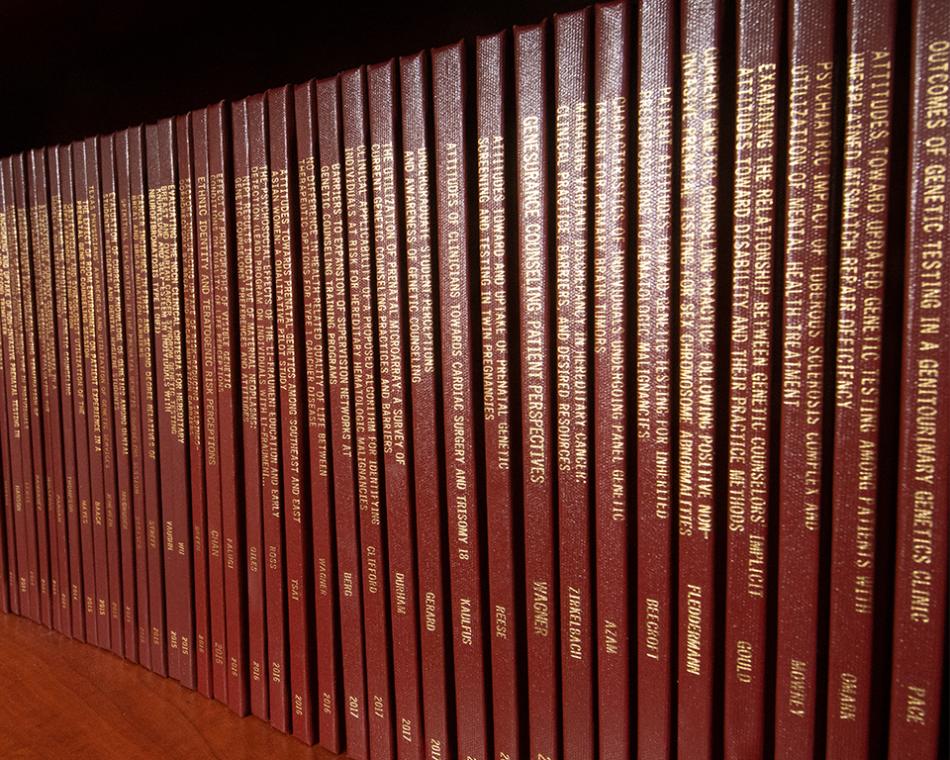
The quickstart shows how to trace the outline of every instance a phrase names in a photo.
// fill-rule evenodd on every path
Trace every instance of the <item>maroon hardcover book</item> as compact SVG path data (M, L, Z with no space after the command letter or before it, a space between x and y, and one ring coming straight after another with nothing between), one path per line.
M109 350L108 381L111 386L111 404L109 408L113 446L113 462L116 480L116 495L111 522L107 510L107 529L119 555L120 603L118 609L124 657L138 663L138 635L136 623L136 600L132 482L126 365L126 330L122 282L117 183L115 173L115 144L113 135L101 139L102 202L102 252L104 260L105 297L109 329Z
M596 615L594 627L597 652L599 747L601 757L628 757L632 751L631 719L630 610L629 596L631 529L627 503L635 489L628 476L628 447L632 438L629 422L633 383L632 360L628 355L634 288L628 286L633 272L629 197L630 73L632 66L630 44L631 18L626 1L601 4L594 8L593 129L593 326L593 449L596 472L594 498L596 575Z
M200 332L202 411L201 429L204 437L205 492L206 504L205 516L204 549L208 565L207 575L208 595L208 649L211 665L211 695L219 701L227 704L226 609L225 599L222 482L218 412L216 311L217 301L213 275L212 224L212 182L209 149L209 109L199 109L192 114L192 136L193 144L197 305L196 310ZM193 525L199 525L193 514Z
M872 702L874 614L875 539L878 508L884 507L879 494L878 472L880 391L883 341L883 307L887 238L890 124L895 48L895 4L856 0L848 6L848 57L841 209L837 347L834 388L835 427L833 453L831 565L828 662L827 752L834 757L865 756L871 749Z
M340 733L340 678L335 545L327 382L326 334L325 329L324 257L320 237L320 213L316 140L315 92L313 81L294 87L298 205L300 224L301 290L303 311L310 501L312 537L316 654L316 676L312 686L316 689L314 709L318 711L317 729L320 745L332 752L339 752L342 745Z
M242 487L241 407L240 403L241 365L238 358L239 334L237 318L237 286L232 219L228 129L225 106L220 102L208 107L209 185L213 299L218 437L218 454L220 479L221 519L225 619L226 693L228 704L234 713L244 716L248 710L247 661L247 606L243 525L245 517Z
M889 749L890 758L937 757L942 715L946 720L946 705L941 705L941 672L944 665L947 588L948 512L950 505L950 418L942 407L950 393L950 286L945 270L950 242L950 214L943 195L950 167L946 150L950 133L946 110L937 116L933 106L940 102L935 86L946 80L950 49L945 6L934 0L916 0L913 12L907 238L904 308L904 355L901 400L897 546Z
M407 341L404 313L406 302L402 288L401 267L405 254L401 227L402 205L399 195L399 148L396 115L396 72L394 60L368 67L367 76L369 106L370 158L373 199L378 340L380 411L382 427L381 447L384 461L392 639L392 655L397 756L409 760L422 760L425 751L422 716L415 534L416 526L410 465L412 447L408 427L408 364L405 357Z
M184 353L183 373L187 396L186 413L186 458L189 474L191 510L186 532L179 533L179 539L190 534L191 540L184 545L193 567L193 583L188 590L194 606L194 635L192 646L195 662L195 685L200 694L212 697L209 611L205 465L204 401L202 375L202 340L198 309L199 290L197 229L198 217L194 167L194 142L192 134L193 113L175 119L180 251Z
M245 558L247 572L248 664L249 699L251 712L263 720L268 720L269 681L267 663L267 638L264 575L262 564L263 536L261 505L261 470L259 428L258 368L255 314L255 272L252 233L250 150L248 138L248 102L244 100L232 105L234 179L235 245L240 361L246 553Z
M84 578L83 573L82 539L80 523L83 502L88 505L89 485L85 430L80 427L76 411L78 403L84 404L81 367L77 372L77 362L81 362L81 347L79 343L81 330L78 297L78 277L75 273L77 236L71 150L67 145L48 152L56 155L56 181L59 186L59 202L61 214L62 242L59 256L54 263L56 267L57 307L61 318L60 350L64 452L66 456L66 509L70 574L69 595L73 637L86 642L86 619L83 601Z
M778 551L775 728L775 753L778 758L814 757L816 706L818 692L820 527L823 496L822 477L827 288L831 234L834 90L834 8L819 0L793 0L790 5L788 56L788 114L785 195L785 229L781 406L778 463Z
M93 517L97 504L101 504L101 466L94 447L93 422L97 417L93 404L93 384L90 368L90 359L95 339L95 326L92 318L91 269L88 253L89 219L85 188L85 144L77 141L70 148L71 176L67 176L67 199L72 191L75 225L75 248L67 258L67 283L71 286L67 295L70 300L71 342L75 347L72 358L74 380L74 412L77 461L79 468L79 482L78 487L83 589L82 605L84 610L86 642L100 646L97 584L99 580ZM105 639L101 646L108 646Z
M294 125L290 87L268 91L269 142L278 360L278 377L283 505L286 552L285 565L288 627L289 668L282 676L289 685L291 700L291 725L294 736L311 745L316 739L313 717L311 665L312 636L310 575L311 555L311 515L309 507L308 438L306 434L304 415L306 400L304 356L304 325L299 316L303 314L301 286L300 245L297 223L296 173L293 168Z
M144 450L142 433L140 391L139 333L136 310L132 199L129 141L130 129L114 135L114 145L118 198L119 239L121 254L121 285L123 296L123 315L125 334L125 354L127 374L126 392L127 402L128 445L131 473L131 498L130 513L134 568L135 636L139 663L152 670L149 636L149 586L146 541L147 526L144 485Z
M41 377L34 284L34 271L27 196L27 167L24 154L17 154L12 159L14 204L17 223L16 232L17 243L22 334L25 366L23 378L26 394L26 428L29 433L25 456L32 485L32 516L27 512L27 539L34 552L35 561L30 563L35 569L31 584L36 602L36 621L50 628L52 621L49 589L50 583L50 567L48 543L47 505L50 491L47 487L45 455L43 435L40 381Z
M521 573L516 547L519 536L514 528L522 523L515 512L512 458L511 363L516 342L510 338L509 276L514 256L508 239L506 161L511 148L505 144L508 110L506 33L501 33L476 39L476 132L475 171L477 179L477 219L479 262L479 296L481 323L482 391L485 458L485 496L490 654L491 658L493 744L495 757L512 757L520 753L522 684L518 663L521 633L517 597Z
M434 155L442 351L442 383L446 469L446 499L456 702L457 755L485 760L490 756L491 742L488 733L490 706L487 689L481 566L481 509L478 492L479 448L477 421L481 406L475 368L480 356L476 342L478 318L473 278L475 269L471 247L466 179L467 143L465 99L466 54L463 42L432 50L432 72L434 131Z
M529 757L558 757L561 747L559 677L560 660L556 526L553 352L553 254L549 208L548 86L548 26L543 24L514 28L516 163L516 204L519 286L522 470L522 490L525 556L526 664Z
M713 683L715 631L714 505L715 376L717 302L716 298L718 229L717 208L720 60L723 9L720 0L683 0L681 40L680 143L681 158L679 224L680 271L679 298L679 447L677 467L679 492L678 517L679 544L677 702L678 745L680 757L708 757L713 755Z
M555 336L556 449L558 474L562 696L564 757L569 759L593 756L597 742L594 707L595 649L593 616L591 513L591 413L588 388L590 364L588 322L591 312L588 297L591 281L588 208L590 197L589 159L591 138L590 13L586 10L554 16L554 140L556 329Z
M345 742L345 753L354 760L364 760L368 755L368 723L365 693L365 672L360 544L359 506L356 494L356 465L352 399L349 323L350 316L347 259L346 220L342 167L340 100L339 82L336 77L316 82L325 287L327 305L326 314L328 379L340 601L340 624Z
M267 617L267 646L268 658L265 676L269 682L269 714L271 725L285 733L290 731L287 680L287 633L283 504L281 490L280 415L277 385L277 346L274 283L274 258L272 237L270 172L267 153L268 135L266 95L248 97L248 138L249 142L252 237L255 279L255 312L257 351L257 377L259 400L259 426L265 590Z
M673 414L671 403L673 376L671 319L672 275L674 248L674 143L676 47L675 31L676 6L672 0L649 0L639 5L636 95L637 122L636 137L636 314L637 598L637 697L636 730L638 751L642 757L668 757L673 747L673 593L675 568L673 562L673 451L671 441Z
M128 130L129 140L130 201L134 280L137 359L140 369L138 377L143 451L143 484L145 515L145 536L148 582L148 636L152 671L163 676L168 673L167 641L168 637L165 584L162 506L160 496L154 349L156 344L155 333L151 261L147 220L148 198L146 194L144 168L143 127L133 127Z
M446 555L444 528L446 519L442 507L444 495L444 462L439 441L442 436L439 391L440 353L436 254L432 244L434 234L431 120L427 55L419 53L399 59L402 139L402 181L406 255L409 379L411 386L414 498L417 546L426 548L418 553L420 659L422 667L423 725L425 758L439 760L453 752L453 694L450 689L451 662L449 658L448 579L443 571Z
M377 383L376 324L374 309L372 222L370 214L371 190L368 164L365 77L362 68L341 73L343 171L346 206L351 339L354 418L357 470L357 497L360 515L367 696L370 756L391 757L394 747L392 720L392 684L390 660L390 631L386 547L384 536L385 505L382 481L384 474L379 448L379 395Z
M764 752L767 672L772 666L767 660L767 581L771 440L773 297L773 260L775 239L776 164L778 151L777 103L779 68L779 24L762 24L762 12L772 19L782 17L778 0L760 3L743 0L738 4L735 131L734 135L732 297L730 348L728 455L728 528L726 532L725 669L724 722L725 753L732 756L760 755Z

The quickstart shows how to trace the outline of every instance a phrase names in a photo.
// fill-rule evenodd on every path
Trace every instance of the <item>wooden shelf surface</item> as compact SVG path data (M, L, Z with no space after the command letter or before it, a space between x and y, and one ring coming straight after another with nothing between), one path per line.
M154 757L233 760L256 758L296 760L331 760L337 756L280 733L255 717L238 717L221 704L97 648L70 639L18 616L0 614L0 758L93 758L104 760Z

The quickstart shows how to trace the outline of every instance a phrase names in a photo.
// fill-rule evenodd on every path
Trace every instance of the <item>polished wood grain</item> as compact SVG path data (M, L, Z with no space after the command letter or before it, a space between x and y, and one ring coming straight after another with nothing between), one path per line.
M71 640L23 618L0 614L0 758L95 758L99 760L146 758L228 759L257 758L296 760L332 760L335 756L318 748L311 748L252 717L239 718L224 706L104 651Z

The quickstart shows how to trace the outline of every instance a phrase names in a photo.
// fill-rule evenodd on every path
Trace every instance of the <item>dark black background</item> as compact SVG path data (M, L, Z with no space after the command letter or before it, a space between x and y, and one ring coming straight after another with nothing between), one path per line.
M355 0L295 4L256 0L248 10L237 2L224 9L199 2L90 2L2 0L0 10L0 156L27 148L66 142L96 133L106 133L226 99L239 98L283 83L293 83L479 34L491 33L518 23L533 23L557 11L582 7L585 0L446 0L442 3L391 2L379 7Z

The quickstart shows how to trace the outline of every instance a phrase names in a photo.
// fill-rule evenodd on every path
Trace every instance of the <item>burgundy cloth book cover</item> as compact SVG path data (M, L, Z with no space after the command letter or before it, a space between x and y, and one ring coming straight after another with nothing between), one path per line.
M269 140L277 336L279 370L278 378L284 525L285 529L289 670L283 674L289 685L291 700L291 724L293 735L310 745L316 740L313 711L311 670L312 622L310 617L311 515L309 504L308 440L305 431L304 414L306 401L303 328L299 234L295 222L297 215L296 176L292 165L295 140L292 96L288 87L268 91Z
M340 647L332 471L328 401L324 277L324 253L320 236L320 197L314 83L308 82L294 87L294 98L298 202L300 225L301 289L303 314L310 498L312 527L313 587L315 613L316 665L314 708L318 713L316 727L321 746L332 752L339 752L342 745L340 730Z
M27 406L27 428L29 432L29 444L25 449L32 481L32 516L27 518L27 540L35 550L34 576L31 584L36 601L36 621L48 627L52 624L49 589L50 583L47 513L48 494L43 439L40 381L40 361L37 334L33 258L30 236L26 161L23 153L13 156L13 195L17 225L16 232L19 266L21 320L25 366L24 376Z
M165 676L168 672L168 635L164 571L163 512L160 494L160 484L155 375L155 336L151 257L149 251L149 230L147 224L148 199L145 182L144 130L141 126L128 129L132 250L134 278L136 341L140 371L138 378L143 449L143 486L145 513L145 538L148 578L149 642L152 672Z
M268 720L269 681L263 552L261 469L259 429L259 393L255 309L255 268L252 232L250 148L248 126L248 100L242 100L232 105L236 277L238 296L243 458L247 585L249 703L251 712L263 720Z
M436 258L434 239L431 115L429 96L430 79L426 53L419 53L399 59L402 142L402 194L406 252L409 380L411 387L413 458L411 466L415 484L416 543L427 550L418 552L419 624L425 758L438 760L453 751L453 693L451 689L450 629L447 618L448 579L443 571L446 555L442 501L444 497L444 462L439 441L442 436L439 403L440 345Z
M674 233L673 204L677 191L674 185L677 44L676 39L676 6L673 0L649 0L639 5L636 92L636 301L636 432L637 566L636 643L637 692L636 723L637 747L641 757L667 757L673 748L673 674L676 661L673 632L674 584L673 541L675 536L672 390L674 386L673 342L671 318Z
M468 56L463 42L432 50L432 90L434 122L434 163L442 353L442 385L446 471L446 493L456 705L457 755L486 760L492 748L487 728L490 722L489 667L486 662L485 623L482 595L482 511L477 484L481 468L477 422L481 409L476 371L481 352L475 337L479 320L476 308L475 253L469 222L470 209L466 181L469 163L465 81Z
M942 715L945 721L947 705L941 703L941 670L944 665L947 588L948 515L950 507L950 420L943 405L950 396L950 282L944 269L950 238L950 217L944 197L929 187L945 185L950 168L946 148L950 134L946 110L939 114L940 92L945 91L950 48L945 5L933 0L917 0L913 6L910 131L903 348L905 360L902 379L897 538L889 755L896 758L937 757Z
M248 97L248 135L250 155L251 235L254 262L255 308L258 395L263 537L263 569L265 584L268 659L264 675L269 684L269 714L271 725L285 733L290 731L287 682L287 628L285 596L286 590L280 462L280 426L277 389L276 317L274 295L274 264L271 215L270 174L267 151L268 130L266 95Z
M823 402L826 367L826 306L831 237L832 175L836 149L833 140L835 98L834 7L819 0L793 0L789 7L787 67L789 74L787 97L788 120L786 156L783 321L781 406L778 446L778 524L775 733L775 753L779 759L814 756L817 701L822 684L818 683L821 521L824 501L822 456L826 415Z
M591 280L588 207L591 196L590 158L591 136L591 26L589 9L554 17L554 103L555 283L556 291L555 346L556 440L558 487L562 696L564 757L569 760L592 757L596 751L595 684L595 645L594 634L592 518L590 491L591 477L590 340L587 323L591 312L588 297Z
M363 69L353 69L340 75L343 130L343 168L347 221L347 240L349 256L350 306L349 318L352 341L352 367L357 476L357 496L359 505L363 582L364 627L366 643L366 676L369 728L369 753L371 757L390 756L394 750L388 583L386 576L385 509L383 486L384 471L380 454L379 394L377 380L378 366L374 304L372 221L370 213L371 193L369 167L365 75Z
M203 434L206 509L203 547L207 562L208 622L206 628L209 638L206 644L211 668L210 694L220 702L227 704L226 609L225 603L222 480L220 464L220 441L218 424L217 351L216 328L216 294L213 279L211 171L209 153L208 109L199 109L192 114L196 271L196 313L200 339L200 379L202 416L198 426ZM193 513L193 532L197 533L200 522Z
M714 708L713 677L716 656L714 623L716 610L714 553L716 514L714 478L717 334L717 247L719 243L717 188L719 184L719 98L723 9L720 0L684 0L681 7L680 170L679 243L680 267L679 300L679 355L680 389L678 431L679 542L677 699L678 749L680 758L713 756Z
M194 635L193 642L196 688L204 696L211 697L211 661L209 647L209 600L206 531L205 435L203 428L203 391L201 375L201 327L198 314L197 229L198 217L194 162L193 113L176 119L176 160L178 168L178 197L182 292L184 348L184 372L187 397L186 417L187 441L187 462L189 470L191 512L187 527L192 539L187 547L193 567L193 584L189 588L194 607Z
M401 182L396 107L396 68L393 60L367 68L370 147L370 165L374 230L380 393L381 443L385 472L385 489L394 697L394 716L398 757L407 760L423 760L424 750L419 652L419 629L415 540L416 526L410 465L412 449L409 431L409 393L406 351L408 345L407 326L403 317L406 302L402 287L401 270L405 255L401 223L402 205L399 190Z
M368 756L368 724L366 696L366 667L364 649L363 593L361 575L359 505L356 492L356 467L351 376L349 321L350 309L347 262L347 228L341 143L342 133L339 80L335 77L316 82L321 205L324 260L324 284L326 295L327 369L337 546L337 560L340 604L340 627L345 745L345 753L354 760L365 760Z
M109 329L109 364L106 368L112 403L105 411L108 415L113 443L113 462L116 484L116 496L111 513L107 510L107 530L119 556L120 603L113 602L110 606L113 623L118 612L124 656L130 660L138 662L138 636L135 623L135 577L133 540L131 463L129 441L125 334L126 330L121 278L121 254L119 232L118 188L116 180L115 145L113 136L100 138L100 164L102 175L102 252L104 260L105 298Z
M529 757L558 757L561 744L560 711L560 663L556 526L553 349L554 306L552 228L549 210L550 186L548 132L548 25L544 24L514 28L516 207L518 259L518 314L520 323L522 482L526 624L526 674Z
M767 626L767 565L771 560L768 551L772 402L773 260L775 249L775 212L778 148L777 96L779 91L779 65L781 4L776 0L760 2L741 1L738 6L737 33L736 114L734 136L732 298L730 349L728 459L728 528L726 532L725 671L724 722L725 752L733 756L762 755L765 746L767 685L772 664L768 659Z
M883 695L872 693L875 615L876 531L879 510L891 508L882 500L878 481L884 290L887 253L888 202L887 189L890 179L891 126L896 11L894 3L856 0L848 5L846 93L838 287L837 344L834 386L834 417L830 607L828 655L827 753L833 757L865 756L873 747L880 726L871 705Z
M74 345L73 366L76 392L74 410L76 433L77 459L80 474L79 497L84 620L86 642L99 645L99 630L97 610L97 587L98 577L93 520L94 509L101 498L101 466L94 450L91 422L98 417L94 411L90 365L90 355L95 339L95 327L92 319L91 272L88 255L88 204L85 191L85 147L83 142L73 143L70 150L74 194L76 248L67 261L67 275L71 288L69 295L71 303L70 318Z
M484 428L485 482L489 632L492 692L492 730L495 757L515 756L520 751L523 683L518 665L522 633L518 614L521 570L515 543L520 537L521 516L515 514L514 484L512 468L512 377L509 371L517 342L509 338L512 305L508 298L514 254L508 235L506 161L512 147L504 144L510 114L509 89L506 85L510 58L506 33L477 38L475 45L476 146L474 168L477 180L477 209L479 292L482 368L482 412Z
M210 227L212 258L211 286L213 293L216 386L217 396L216 411L221 504L221 551L223 560L225 621L226 693L228 705L237 714L243 716L248 710L247 665L247 610L243 522L245 517L242 484L243 464L241 442L241 384L237 314L237 286L232 219L229 151L230 147L226 108L221 102L208 107L208 126Z

